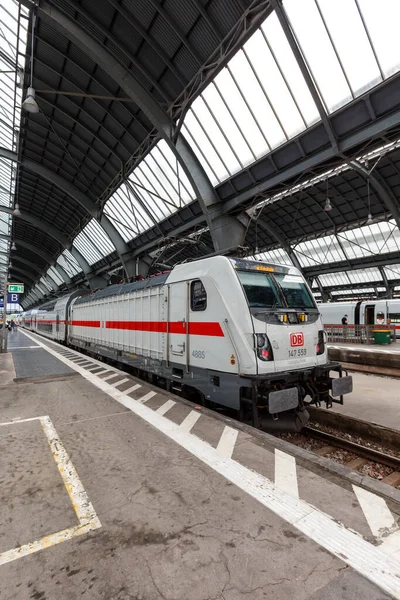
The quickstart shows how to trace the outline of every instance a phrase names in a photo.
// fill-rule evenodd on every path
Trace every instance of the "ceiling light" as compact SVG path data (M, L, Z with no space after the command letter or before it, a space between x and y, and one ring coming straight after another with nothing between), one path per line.
M21 210L20 212L18 201L15 205L14 211L13 212L13 216L21 216Z
M13 242L11 248L12 251L16 251L17 249L15 242Z
M28 87L27 92L26 98L22 104L22 108L28 112L33 113L38 113L39 111L39 107L35 99L35 91L33 87Z
M366 224L369 225L373 223L372 214L370 213L369 212Z
M332 206L329 198L327 198L326 201L324 209L324 211L329 212L332 210L333 210L333 208Z

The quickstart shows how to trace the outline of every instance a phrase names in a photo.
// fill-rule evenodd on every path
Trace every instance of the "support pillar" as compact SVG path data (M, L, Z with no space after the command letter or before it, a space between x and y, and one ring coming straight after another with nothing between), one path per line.
M221 215L217 216L211 220L212 237L217 251L223 254L242 246L244 246L248 225L250 219L246 213L242 213L239 217L234 217L227 215Z

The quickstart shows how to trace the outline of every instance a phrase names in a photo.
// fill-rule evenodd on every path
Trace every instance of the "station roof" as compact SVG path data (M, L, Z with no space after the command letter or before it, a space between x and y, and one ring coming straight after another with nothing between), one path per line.
M152 271L215 252L199 186L194 186L193 168L211 188L225 215L245 215L249 218L243 255L272 257L300 266L318 294L377 294L400 283L398 194L400 182L400 43L396 29L400 14L400 4L395 0L378 3L366 0L333 3L328 0L161 0L60 0L32 1L4 0L0 8L0 84L5 91L0 122L0 271L6 272L11 251L10 277L23 281L36 295L26 294L26 305L97 274L121 273L123 256L150 256ZM28 87L34 87L39 113L30 113L20 108Z

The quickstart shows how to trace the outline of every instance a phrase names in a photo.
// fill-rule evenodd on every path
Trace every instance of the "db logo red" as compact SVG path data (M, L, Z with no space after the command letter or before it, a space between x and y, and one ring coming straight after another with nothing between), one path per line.
M290 344L292 347L297 346L303 346L304 344L304 335L301 331L300 333L291 333L290 336Z

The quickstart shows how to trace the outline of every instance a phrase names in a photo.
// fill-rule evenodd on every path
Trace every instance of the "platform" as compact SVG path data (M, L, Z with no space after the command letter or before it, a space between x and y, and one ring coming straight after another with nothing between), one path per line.
M0 363L4 378L0 382L0 512L0 598L28 599L180 600L225 600L260 599L333 600L400 598L400 492L304 450L182 400L114 368L35 335L21 331L10 333L10 349L16 372L9 359Z
M374 371L384 372L387 368L387 374L400 376L400 343L398 342L387 345L378 346L378 345L357 344L340 342L342 343L332 343L328 344L328 355L331 360L336 361L350 365L357 365L357 370Z

